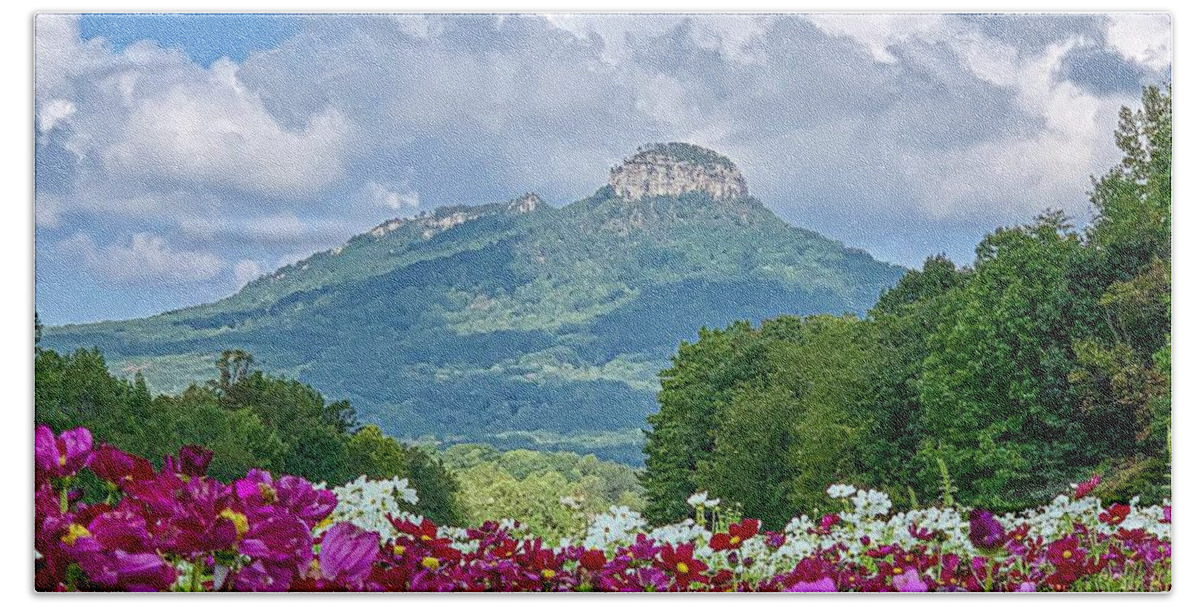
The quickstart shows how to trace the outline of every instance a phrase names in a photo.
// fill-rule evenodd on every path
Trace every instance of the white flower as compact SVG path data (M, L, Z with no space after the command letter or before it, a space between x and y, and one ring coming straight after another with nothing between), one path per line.
M827 494L832 498L837 499L846 498L854 495L857 490L854 486L843 484L833 484L827 490Z
M720 499L718 498L709 499L706 491L696 493L689 497L688 504L693 507L699 507L701 506L709 508L715 507L720 503Z
M408 487L408 480L395 477L389 480L368 480L364 475L353 481L332 489L337 499L337 505L331 515L332 522L348 522L353 523L363 529L379 533L382 540L395 538L395 528L387 518L389 514L401 519L409 519L413 518L400 503L416 504L418 500L415 490Z

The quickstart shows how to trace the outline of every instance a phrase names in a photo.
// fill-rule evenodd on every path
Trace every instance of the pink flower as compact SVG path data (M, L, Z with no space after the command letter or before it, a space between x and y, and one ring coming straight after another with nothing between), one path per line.
M342 522L333 526L323 537L318 558L321 577L326 580L335 582L346 588L360 587L371 571L372 566L379 553L380 534L373 532L367 532L350 523Z
M1095 475L1088 480L1075 485L1074 499L1079 500L1091 493L1099 484L1101 480L1100 475Z
M40 485L47 480L71 476L90 463L93 454L93 439L89 430L82 427L65 431L57 437L48 426L40 425L35 429L35 484Z
M894 576L892 581L897 591L904 592L927 592L929 589L928 585L922 581L920 574L913 568L909 568L902 574Z
M799 581L786 589L790 592L836 592L837 590L835 583L830 577L827 576L812 582L806 581Z

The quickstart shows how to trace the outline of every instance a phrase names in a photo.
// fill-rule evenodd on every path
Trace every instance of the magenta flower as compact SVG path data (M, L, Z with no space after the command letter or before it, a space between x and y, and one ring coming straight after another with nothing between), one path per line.
M79 560L80 566L91 582L109 590L144 591L167 590L176 580L177 570L156 553L128 553L120 549L87 552Z
M62 538L68 554L75 559L91 583L101 589L137 591L166 590L176 579L176 570L154 550L145 520L135 513L124 510L101 512L85 527L77 523L71 524Z
M197 477L204 476L214 455L212 451L197 445L185 445L180 448L178 455L174 457L170 455L165 456L163 468L188 477Z
M836 592L837 588L832 578L827 576L812 582L806 581L799 581L785 589L790 592Z
M231 587L237 591L268 592L278 592L287 591L296 575L295 569L286 564L256 560L250 564L240 569L234 574L230 583Z
M975 509L969 513L969 539L975 547L988 550L993 550L1002 546L1005 539L1005 533L1002 525L989 510Z
M71 476L90 463L93 453L93 439L89 430L82 427L66 431L56 437L48 426L40 425L35 429L35 483L39 485L47 480Z
M350 523L343 522L335 525L325 533L321 543L318 560L321 577L325 580L335 582L343 587L352 589L360 587L371 571L372 566L379 553L380 537L378 533L365 531Z
M159 549L183 555L193 555L229 549L247 532L249 526L246 516L236 510L232 494L228 487L212 479L201 477L192 477L187 483L173 491L140 494L135 498L144 504L149 512L161 519L156 530L156 539ZM146 490L142 485L155 482L140 482L129 486L136 486L139 491ZM177 485L180 479L168 473L159 477L175 478Z
M828 564L814 557L808 557L799 561L792 571L783 581L787 591L798 592L832 592L837 591L837 587L828 570Z
M301 519L311 527L323 520L333 511L337 503L336 496L330 490L316 490L309 481L303 478L294 476L284 476L274 485L278 495L279 504Z
M927 592L929 589L928 585L922 581L920 574L913 568L908 568L904 573L893 577L892 581L897 591L904 592Z
M290 564L298 574L307 571L313 556L311 534L307 526L297 518L289 514L279 512L278 516L255 521L248 529L238 545L241 552L250 557L267 561Z

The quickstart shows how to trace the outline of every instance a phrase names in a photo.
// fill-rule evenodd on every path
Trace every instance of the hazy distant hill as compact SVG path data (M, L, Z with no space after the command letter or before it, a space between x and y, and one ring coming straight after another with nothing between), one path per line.
M588 198L557 209L531 195L496 205L444 207L411 219L389 221L333 250L322 252L261 278L225 300L139 320L47 328L41 344L54 349L99 346L116 372L140 370L154 389L174 391L211 376L216 353L233 347L250 351L263 369L300 378L333 399L350 398L364 420L376 422L395 437L482 441L505 447L528 446L584 451L632 462L640 461L640 428L655 407L656 375L682 340L694 340L698 328L785 314L862 312L873 304L882 290L898 279L903 269L786 223L746 193L745 180L729 160L709 150L680 144L650 146L613 170L610 183Z

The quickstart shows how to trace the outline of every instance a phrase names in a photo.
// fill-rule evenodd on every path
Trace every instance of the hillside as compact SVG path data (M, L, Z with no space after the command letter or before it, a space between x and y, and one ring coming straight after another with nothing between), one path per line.
M46 328L41 345L59 350L97 346L117 373L141 372L154 390L178 391L194 380L209 377L216 354L231 347L250 351L264 370L296 377L335 399L349 398L364 419L401 438L485 442L502 447L570 449L640 463L640 429L656 406L657 375L682 340L695 340L699 326L722 327L737 319L759 320L782 314L863 313L904 270L814 233L785 223L746 192L745 181L731 161L711 151L678 143L646 148L614 170L609 184L585 199L557 209L530 194L505 203L441 208L410 219L397 219L255 281L225 300L137 320Z

